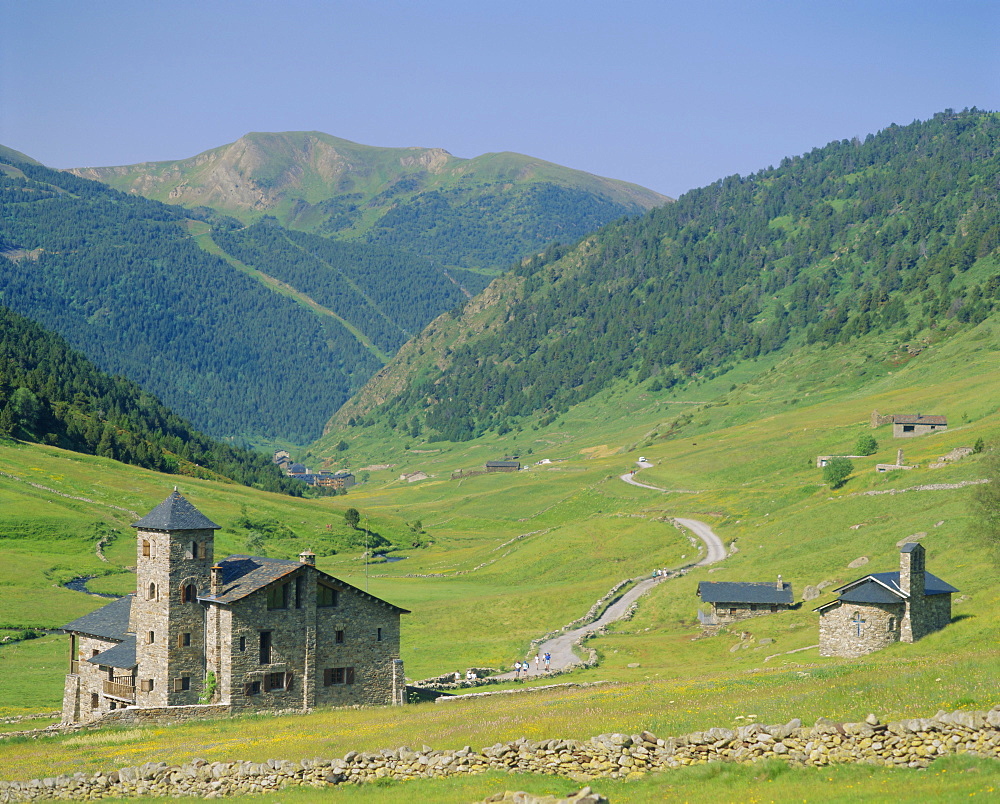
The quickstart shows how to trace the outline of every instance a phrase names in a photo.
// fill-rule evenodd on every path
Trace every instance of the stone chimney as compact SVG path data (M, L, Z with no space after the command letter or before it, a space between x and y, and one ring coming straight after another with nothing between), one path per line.
M777 582L776 586L777 590L781 591L783 589L783 585L782 576L779 574L777 577Z
M925 550L919 543L906 543L901 550L899 580L900 589L910 597L911 601L917 600L922 602L925 589Z
M222 579L222 567L217 564L211 567L211 585L210 592L213 597L218 596L221 590L223 584Z
M314 553L310 550L307 549L300 553L299 556L300 562L311 566L315 566L316 562L316 558Z

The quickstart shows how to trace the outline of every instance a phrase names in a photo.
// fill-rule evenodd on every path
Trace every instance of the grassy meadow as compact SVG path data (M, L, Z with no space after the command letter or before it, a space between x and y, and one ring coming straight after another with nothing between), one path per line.
M986 476L981 454L933 470L927 465L952 449L1000 437L1000 328L989 320L973 330L931 337L915 357L897 343L869 341L847 347L798 349L783 359L746 363L716 377L656 395L622 384L552 423L466 444L397 442L378 432L350 444L351 465L392 464L343 497L298 500L204 480L170 477L44 446L0 443L0 580L3 628L54 628L103 604L103 600L59 586L75 575L97 575L91 589L120 593L130 589L135 553L130 522L159 503L177 483L185 495L218 525L217 556L244 550L245 530L232 526L244 512L288 526L266 542L267 555L290 558L308 546L317 552L320 568L405 608L402 653L410 679L479 666L505 667L524 655L531 639L578 618L616 582L694 561L700 549L668 521L673 515L705 520L735 552L724 562L660 585L641 602L635 616L592 641L601 662L557 680L608 683L519 696L361 711L352 710L8 741L0 746L6 779L105 768L154 760L300 758L403 745L476 748L521 736L537 739L648 729L660 736L740 723L862 719L871 711L885 719L996 705L1000 661L995 555L977 532L968 507L976 482ZM614 800L769 800L793 796L838 801L897 799L901 778L917 798L945 801L997 789L997 764L957 758L918 773L864 769L700 769L651 780L594 785ZM958 588L952 625L912 645L901 645L855 660L819 657L816 607L831 599L832 589L868 572L898 569L899 544L915 537L927 548L927 569ZM695 590L700 580L775 581L779 573L792 584L798 602L806 586L827 583L821 596L783 614L755 619L716 637L700 638ZM60 706L67 638L55 635L0 647L0 716L49 712ZM572 790L569 780L487 779L425 783L429 799L467 801L504 789ZM871 431L871 410L948 415L946 433L895 441L888 426ZM839 491L825 487L815 456L852 453L859 434L872 432L880 443L877 454L854 461L854 474ZM342 521L348 505L362 512L361 524L391 541L399 561L366 565L363 534ZM451 473L516 453L528 471L451 479ZM641 454L655 464L636 478L666 491L637 488L619 481ZM892 463L900 446L913 470L876 475L874 463ZM99 532L118 531L102 563L93 551ZM416 788L388 787L378 792L389 800L404 799ZM334 791L336 797L376 800L376 791ZM432 477L409 484L398 475L420 469Z

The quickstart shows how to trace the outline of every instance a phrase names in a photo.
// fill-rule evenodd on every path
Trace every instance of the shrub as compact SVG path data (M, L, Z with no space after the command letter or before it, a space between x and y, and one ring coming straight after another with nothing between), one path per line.
M833 489L837 489L843 486L853 471L853 463L847 458L838 457L832 459L824 466L823 473L824 481Z
M874 454L878 449L878 443L874 436L869 433L866 433L859 436L855 449L857 454L866 456Z

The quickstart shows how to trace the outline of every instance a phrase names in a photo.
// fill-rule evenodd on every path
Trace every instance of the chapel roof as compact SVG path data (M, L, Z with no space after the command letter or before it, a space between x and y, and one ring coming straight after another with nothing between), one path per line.
M390 603L318 570L313 566L299 561L237 554L229 556L216 563L222 570L220 594L213 596L208 589L199 594L199 599L208 602L231 604L271 584L295 573L297 569L307 568L306 572L315 572L342 587L349 589L362 596L381 603L402 613L409 613L409 611Z
M814 610L821 610L841 602L854 603L901 603L907 598L900 585L899 577L900 573L896 571L870 574L834 590L840 593L837 598L818 607ZM924 592L925 597L955 593L959 590L931 573L925 571Z
M134 595L130 594L111 602L106 605L63 626L61 630L69 632L77 632L105 639L119 641L125 639L129 624L131 605Z
M704 602L717 603L750 603L783 604L790 605L794 602L791 582L782 582L779 590L777 582L710 582L704 581L699 583L698 594Z
M86 660L89 663L124 669L131 669L137 667L136 644L136 638L134 634L128 634L122 642L95 656Z
M178 492L176 488L167 498L144 517L133 523L132 527L138 528L169 531L213 529L217 531L221 527L210 520Z

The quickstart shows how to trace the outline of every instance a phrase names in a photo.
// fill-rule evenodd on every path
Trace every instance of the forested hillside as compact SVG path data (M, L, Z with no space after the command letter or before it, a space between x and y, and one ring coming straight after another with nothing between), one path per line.
M516 153L485 154L471 159L458 158L439 148L385 148L364 145L317 132L255 133L188 159L118 167L78 168L73 173L104 182L123 191L193 207L208 206L252 223L263 214L273 215L283 226L329 237L377 244L434 261L474 293L482 289L489 279L515 260L558 239L572 240L623 216L640 213L670 200L655 192L629 183L591 175Z
M44 443L79 452L94 454L163 472L222 477L262 489L300 496L304 484L283 476L267 456L216 442L200 433L132 382L102 373L60 337L0 305L0 439L13 437Z
M364 383L408 336L465 297L457 284L424 260L361 244L335 244L315 236L288 232L266 221L243 232L239 224L204 210L196 213L113 190L98 183L15 159L11 151L0 175L0 302L62 335L105 371L129 377L211 436L261 441L280 439L303 443L317 437L330 413ZM209 232L209 221L215 222L218 243L245 265L201 249L192 231ZM247 265L279 280L301 295L297 298L248 274ZM302 299L329 306L329 314L321 314L303 304ZM372 351L367 339L383 346L384 352Z
M531 414L553 417L619 378L630 378L652 392L729 364L804 342L846 342L866 332L890 332L904 340L924 337L936 330L981 321L1000 302L998 181L1000 177L1000 115L973 110L941 113L929 121L891 127L864 140L838 141L751 176L726 178L638 218L612 224L573 248L559 247L523 263L516 280L500 283L487 301L477 301L457 323L444 318L335 417L333 428L378 421L449 440L467 440L491 429L503 432Z

